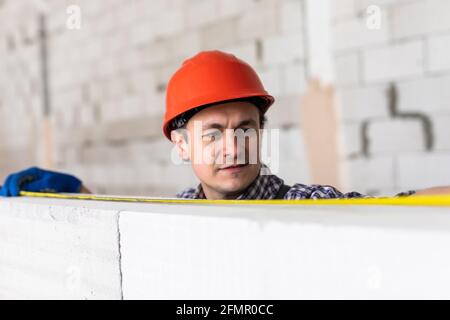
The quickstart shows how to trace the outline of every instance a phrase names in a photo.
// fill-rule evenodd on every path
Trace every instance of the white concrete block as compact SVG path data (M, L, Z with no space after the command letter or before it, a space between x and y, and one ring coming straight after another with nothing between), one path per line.
M230 46L236 43L238 39L237 28L237 18L232 18L212 23L205 27L200 30L200 36L201 46L203 50L215 50L222 47Z
M336 83L338 87L347 86L357 85L360 81L360 57L359 53L349 53L351 54L340 55L335 58L336 78L337 82Z
M173 61L177 63L177 66L182 64L180 62L195 55L206 48L202 48L202 41L201 36L199 31L195 30L194 31L182 32L170 38L170 54L172 58L173 56ZM163 68L167 68L164 64ZM217 50L217 47L213 48ZM172 67L174 66L167 66Z
M282 90L283 94L289 95L296 94L302 94L306 91L307 87L306 73L305 68L303 63L297 63L293 64L290 64L283 66L283 80L282 84L283 86Z
M357 11L357 0L333 0L332 2L331 0L332 8L333 18L343 18L356 15Z
M450 263L446 253L450 238L447 232L449 223L445 208L411 208L387 207L382 210L378 207L302 207L300 215L297 207L284 207L282 215L277 207L273 217L269 213L262 215L261 208L235 206L232 218L220 210L211 215L211 207L174 205L170 206L152 205L152 213L127 210L122 213L120 221L122 257L124 277L124 299L294 299L309 298L324 299L440 298L448 297L447 285L450 281L447 271Z
M120 256L118 242L117 211L91 210L82 207L74 208L65 201L61 201L57 204L28 204L15 200L0 199L0 233L1 237L0 264L0 297L10 299L121 299L121 291Z
M366 50L363 55L363 73L364 81L371 82L389 81L395 79L399 79L423 75L424 67L424 47L422 41L412 41L409 42L371 50Z
M282 80L283 82L281 68L279 67L270 67L272 68L267 68L258 70L257 72L265 88L269 93L270 94L276 96L282 94Z
M450 116L431 116L432 125L432 129L434 137L434 144L435 142L434 148L439 151L444 150L450 150Z
M283 179L284 179L286 184L302 183L306 184L310 181L308 161L306 155L303 133L298 127L292 127L288 129L283 129L279 131L280 145L280 152L278 162L278 164L274 164L275 157L275 153L271 153L272 169L272 173L276 174ZM277 172L273 171L278 168Z
M427 45L427 70L434 72L444 72L450 70L450 35L444 35L442 36L435 36L428 39Z
M250 9L254 6L256 5L254 1L255 0L218 0L218 17L219 19L224 18L228 18L233 16L237 16Z
M259 38L265 38L275 34L278 30L278 26L277 15L279 2L272 0L262 0L250 10L246 11L239 17L238 28L239 39L243 41L253 40Z
M281 95L277 97L275 102L273 106L269 108L266 114L268 121L268 128L276 128L280 129L284 127L295 127L300 125L300 108L301 94L294 94L292 95Z
M387 88L384 86L369 86L371 87L349 88L344 88L338 91L338 96L340 116L341 116L343 120L358 121L363 121L375 118L386 118L388 115L388 111Z
M383 9L390 9L391 7L410 2L415 1L413 0L357 0L356 5L359 11L360 10L364 10L371 5L375 5L380 7Z
M263 40L263 63L268 66L276 65L278 64L290 62L297 62L304 57L303 38L300 33L294 34L285 35L272 37L268 37Z
M145 67L152 67L166 63L170 59L173 52L170 51L171 47L170 41L166 39L164 40L160 39L142 48L140 52L141 65Z
M347 190L350 191L350 190L368 194L376 194L383 193L393 188L395 184L394 177L395 177L394 160L392 157L372 157L370 158L366 158L350 159L347 161L346 170L348 173L349 181Z
M186 5L184 14L186 26L189 28L195 28L208 23L212 22L216 20L218 15L218 9L219 9L217 1L201 0L195 0L197 1L192 1L187 5Z
M363 48L387 43L389 39L389 32L390 28L388 18L384 15L382 15L381 28L373 30L368 28L367 25L366 17L357 17L336 22L333 29L334 33L334 47L335 51L341 51L358 48Z
M185 12L179 11L182 9L178 8L176 9L168 10L161 12L156 16L152 19L152 27L154 30L156 37L166 37L177 34L182 31L184 27L184 23L183 19L187 14L188 20L186 23L189 25L192 22L189 20L193 18L188 15L192 13L190 13L189 9ZM203 9L198 12L196 12L196 20L204 19L206 14L212 15L208 12L203 12L202 10L209 10L210 5L211 1L203 1L205 4L208 3L208 8ZM210 19L212 17L206 16ZM199 23L201 21L195 21Z
M404 3L406 4L393 7L392 12L392 27L394 38L398 39L408 37L418 36L434 32L448 30L450 29L450 22L447 14L450 10L450 2L446 0L428 0L424 1L406 2Z
M281 33L290 33L294 32L298 33L302 33L303 26L304 22L303 1L301 0L290 0L284 1L280 4L280 13Z
M249 64L254 68L258 65L258 61L256 53L256 46L252 43L245 43L247 44L238 45L234 45L229 47L223 48L223 51L233 54L238 58L243 60Z
M398 88L399 99L398 103L399 103L398 107L400 111L421 112L427 114L433 114L450 115L450 76L441 76L439 77L425 78L418 80L399 83Z
M398 158L398 172L399 186L404 189L410 189L425 188L442 185L446 186L450 185L450 168L448 164L450 163L450 154L444 152L436 153L430 154L425 153L413 155L403 155Z
M154 29L152 24L148 21L138 21L132 25L130 33L131 33L131 43L133 46L137 46L146 45L150 43L155 39L156 35L156 30Z
M370 155L390 155L424 151L425 149L425 140L424 129L421 121L413 119L389 119L385 120L379 120L371 121L368 128L369 148Z
M342 125L340 141L342 146L341 150L341 154L345 157L353 157L362 154L362 139L363 141L362 132L362 123L347 123Z

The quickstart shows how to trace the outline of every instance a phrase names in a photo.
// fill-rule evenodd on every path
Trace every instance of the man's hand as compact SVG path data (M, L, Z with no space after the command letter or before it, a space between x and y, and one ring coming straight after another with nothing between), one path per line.
M434 187L421 190L416 192L415 195L450 195L450 186L443 186L441 187Z
M61 192L74 193L79 193L82 188L82 182L74 176L66 174L43 170L37 167L33 167L8 176L5 181L0 191L0 196L8 197L20 195L20 191L43 192L52 192L57 193Z

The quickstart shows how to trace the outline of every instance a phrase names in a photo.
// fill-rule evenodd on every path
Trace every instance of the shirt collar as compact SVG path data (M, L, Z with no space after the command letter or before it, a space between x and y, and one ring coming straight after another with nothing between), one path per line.
M259 175L257 177L243 193L236 198L236 200L266 200L273 199L276 195L281 187L285 183L282 179L272 174L268 166L264 164L262 164ZM199 183L193 196L194 199L206 199L201 183L200 185Z

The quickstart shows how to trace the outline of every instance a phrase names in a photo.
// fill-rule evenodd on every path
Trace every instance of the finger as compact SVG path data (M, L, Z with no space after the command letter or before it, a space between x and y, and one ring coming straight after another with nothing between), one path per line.
M0 195L6 197L10 196L9 189L9 187L12 175L9 175L5 181L5 182L2 187L0 191Z
M24 184L36 180L36 177L32 175L27 174L25 176L25 172L21 174L16 174L12 176L10 186L9 188L10 196L18 196L20 195L20 191Z
M49 186L48 179L40 179L34 181L28 182L23 185L22 190L26 191L35 192L56 192L56 191L49 188Z

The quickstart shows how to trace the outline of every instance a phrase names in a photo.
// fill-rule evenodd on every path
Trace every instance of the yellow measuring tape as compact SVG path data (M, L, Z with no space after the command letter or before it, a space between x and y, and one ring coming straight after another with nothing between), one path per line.
M222 204L228 205L233 204L244 205L242 204L259 205L326 205L368 205L411 206L435 206L450 207L450 195L417 196L399 197L364 198L342 199L327 199L315 200L311 199L303 200L214 200L192 199L184 199L131 197L108 196L81 194L71 194L45 193L21 191L20 196L61 199L82 200L106 201L123 202L146 203L179 204L213 204L217 205Z

